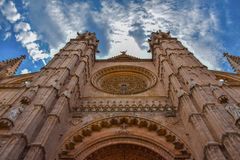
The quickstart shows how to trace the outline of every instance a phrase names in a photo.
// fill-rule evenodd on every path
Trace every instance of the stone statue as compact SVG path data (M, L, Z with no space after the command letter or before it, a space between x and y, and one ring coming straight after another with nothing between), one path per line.
M21 115L22 110L23 112L23 107L15 107L17 108L12 108L8 114L8 119L13 120L11 121L15 121L17 118L20 113Z

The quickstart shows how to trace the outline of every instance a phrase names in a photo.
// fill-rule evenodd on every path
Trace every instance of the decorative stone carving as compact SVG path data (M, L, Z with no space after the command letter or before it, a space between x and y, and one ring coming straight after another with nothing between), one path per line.
M167 110L166 107L171 105L167 103L165 98L161 98L163 99L150 99L147 101L136 100L132 100L124 99L120 101L110 100L97 100L99 99L94 100L90 100L86 99L87 100L82 99L82 101L77 106L73 106L72 109L73 110L76 112L163 112ZM176 107L172 107L171 106L172 110L176 111Z
M220 143L218 148L214 146L209 146L207 152L210 156L205 158L214 160L239 159L239 134L233 123L233 117L238 127L240 122L240 112L238 106L230 103L240 104L239 88L240 84L239 74L208 70L175 38L166 33L159 31L151 35L150 46L152 53L152 59L140 59L128 56L123 51L121 56L117 56L111 59L103 60L96 59L97 41L94 33L85 33L72 40L52 59L50 63L39 72L22 75L3 77L0 82L0 136L0 159L86 159L84 158L107 160L113 159L120 160L125 159L116 157L114 153L121 154L112 150L113 144L140 145L131 147L127 159L150 160L162 158L151 157L151 153L148 149L152 150L166 159L194 159L199 160L204 159L204 146L210 142L216 140ZM218 77L225 80L225 84L220 87L217 81ZM91 83L98 89L105 92L96 92ZM7 141L3 141L2 137L8 137ZM105 150L101 158L101 149ZM105 157L108 150L110 157ZM189 152L193 152L193 157L190 156ZM210 84L216 87L211 89ZM131 153L141 154L136 156ZM159 75L160 81L155 75ZM22 114L22 108L26 108ZM6 143L1 149L2 143ZM103 148L109 145L109 149ZM91 153L94 157L88 157ZM191 147L189 151L187 145ZM24 83L30 81L30 84Z
M21 103L25 105L29 105L36 94L39 88L39 86L35 86L37 87L33 87L26 92L20 101Z
M23 98L22 96L21 103L26 105L30 104L31 100L29 97L25 96Z
M8 118L13 121L15 121L17 119L18 115L20 115L22 112L24 108L20 106L21 107L17 107L11 108L9 112L8 113L7 119Z
M182 89L180 89L179 91L178 89L177 96L179 98L180 98L184 95L187 95L187 92Z
M165 116L168 117L176 117L176 112L173 108L169 107L167 107L165 112Z
M198 84L193 80L195 79L190 79L189 86L190 90L191 90Z
M75 119L75 117L71 119L70 123L74 126L75 126L81 123L82 122L82 118L80 117L76 117Z
M225 108L228 112L234 119L236 123L236 124L240 129L240 107L239 107L235 104L227 104L225 107Z
M212 91L214 95L218 100L219 102L223 104L223 103L227 103L228 101L228 97L222 92L218 86L216 86L210 85Z
M24 82L27 89L28 88L31 86L31 82L30 81L26 81Z
M218 99L220 103L227 103L228 101L228 97L227 96L222 94L222 95L219 96Z
M9 129L13 127L13 122L8 119L3 118L1 119L0 120L0 129Z
M204 153L205 159L215 159L217 158L219 159L220 157L218 158L218 156L222 156L221 157L221 160L225 160L224 155L220 152L219 151L219 150L221 146L219 143L213 142L208 142L208 143L204 148Z
M76 108L77 113L78 112L163 112L165 110L164 107L160 107L158 106L154 107L153 105L153 107L149 106L141 106L137 107L139 106L133 107L129 106L115 107L106 106L102 107L100 106L86 107L80 106L82 107Z
M5 129L9 129L13 127L14 126L14 122L17 118L22 112L24 108L20 106L21 107L16 107L10 108L10 110L3 116L4 117L0 119L0 128Z
M86 137L88 137L94 135L94 132L101 132L101 130L104 130L113 127L118 127L121 129L116 131L116 136L129 136L130 132L126 128L135 127L133 126L138 127L141 129L148 129L149 132L155 132L158 136L163 137L165 137L166 143L173 145L176 150L181 150L181 156L191 157L189 156L191 156L188 150L182 141L172 132L163 126L158 123L142 118L138 117L122 116L118 116L116 117L111 117L100 120L84 126L85 127L81 128L74 133L71 137L67 138L61 150L61 155L66 157L67 156L69 152L71 152L78 147L78 145L84 143Z
M67 90L62 93L66 98L70 99L71 95L70 91Z
M128 124L124 123L120 126L120 130L119 130L115 133L118 135L126 135L130 134L128 130L127 129L127 125Z
M92 78L92 84L98 89L108 93L115 94L126 95L139 93L147 90L155 85L157 78L152 72L146 69L141 67L129 66L113 66L115 67L111 67L103 69L94 74Z

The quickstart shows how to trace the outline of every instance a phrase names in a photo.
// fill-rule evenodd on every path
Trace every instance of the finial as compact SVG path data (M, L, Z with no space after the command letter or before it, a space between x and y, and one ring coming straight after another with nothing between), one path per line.
M26 55L22 55L21 54L20 59L25 59L26 57Z
M224 57L225 57L229 55L229 53L225 52L223 53Z
M121 51L119 52L125 55L127 51L127 50L123 51Z

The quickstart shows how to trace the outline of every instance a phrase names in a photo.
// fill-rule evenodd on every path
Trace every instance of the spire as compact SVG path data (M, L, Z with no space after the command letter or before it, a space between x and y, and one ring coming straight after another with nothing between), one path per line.
M227 57L228 62L229 62L233 69L236 73L240 73L240 57L239 56L235 56L231 55L228 53L224 53L224 56Z
M22 56L15 58L4 61L1 61L0 64L0 78L4 78L5 77L14 75L16 71L21 63L26 57L27 56L23 55Z

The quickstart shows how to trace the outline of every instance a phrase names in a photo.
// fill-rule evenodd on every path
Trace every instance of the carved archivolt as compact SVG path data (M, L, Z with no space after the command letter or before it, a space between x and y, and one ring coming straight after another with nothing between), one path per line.
M105 68L95 73L92 77L92 84L97 88L102 91L113 94L124 95L134 94L142 92L152 87L156 84L157 79L155 75L150 71L146 69L141 67L131 66L115 66L111 67Z
M113 127L119 127L121 130L116 133L118 138L122 138L126 136L127 138L131 137L126 129L132 127L137 127L144 130L143 132L151 132L157 134L155 135L161 137L166 140L165 141L164 143L170 145L168 146L172 146L173 150L174 148L178 154L177 156L180 157L188 158L190 157L190 153L185 143L172 132L168 129L160 124L153 121L151 121L147 119L138 117L123 116L120 116L116 117L112 117L100 120L87 125L73 133L73 134L64 141L64 143L61 148L60 158L73 157L79 156L77 152L78 152L78 146L82 145L86 146L85 138L89 137L90 136L94 133L96 132L100 132L105 129L109 129ZM141 140L145 139L142 137L137 137L137 139ZM111 140L111 144L113 144L115 140ZM100 139L101 143L104 139ZM142 142L139 144L143 144L146 142ZM124 142L124 139L119 142ZM152 142L154 143L158 143L157 140L156 142ZM85 150L84 152L82 151L85 155ZM130 139L126 141L130 141ZM175 156L177 155L172 155Z

